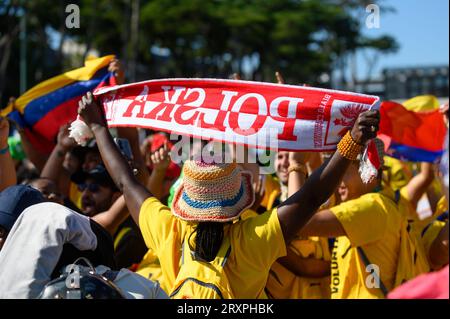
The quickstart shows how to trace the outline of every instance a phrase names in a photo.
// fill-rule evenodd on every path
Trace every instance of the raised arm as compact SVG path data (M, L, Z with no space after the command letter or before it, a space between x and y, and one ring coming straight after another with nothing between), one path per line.
M290 152L289 155L288 180L288 197L292 196L298 191L299 191L304 184L305 183L308 171L307 166L308 159L310 158L311 154L307 152Z
M422 196L427 190L433 181L435 176L434 172L434 168L432 163L422 162L420 166L420 172L411 179L405 187L406 189L408 199L415 209L419 201Z
M339 221L331 211L327 210L323 210L314 214L304 227L300 231L299 235L303 237L315 236L328 237L337 237L346 235L345 231ZM290 152L289 157L288 195L291 196L298 192L305 183L305 173L307 169L307 164L315 153L299 152Z
M61 127L57 137L57 143L55 147L49 157L42 171L40 176L43 178L47 178L54 181L54 182L58 187L60 192L67 197L69 196L70 182L70 174L67 170L63 168L63 164L66 154L72 149L76 146L75 140L69 137L68 125L64 125L66 126Z
M309 220L319 207L324 202L331 196L341 181L351 161L343 156L337 150L330 160L325 163L310 176L306 181L303 187L279 206L277 211L284 237L286 243L290 242L296 233L306 225ZM380 116L378 111L368 111L359 115L351 131L351 136L353 141L360 145L364 145L370 139L375 137L378 129Z
M16 173L15 166L10 154L9 149L8 143L9 127L9 123L7 119L3 117L0 117L0 192L4 189L17 183Z
M104 228L113 236L116 232L119 226L126 220L129 215L124 196L123 195L119 197L107 211L100 213L91 218Z
M47 155L43 153L36 149L30 141L27 135L23 129L19 129L17 125L18 130L21 140L23 149L27 159L32 163L39 173L40 173L45 165L47 159Z
M117 134L119 137L127 139L129 141L133 157L133 163L135 167L138 171L137 177L141 183L146 183L149 178L149 173L142 155L140 148L139 141L138 132L137 128L133 127L118 127L117 130Z
M127 162L116 145L108 129L103 109L94 99L92 93L88 92L79 103L78 112L82 118L92 131L95 137L101 155L104 163L110 175L119 189L124 195L127 206L134 221L139 225L139 214L142 203L149 197L153 196L136 178Z
M170 164L170 159L169 154L170 150L168 147L167 143L164 143L163 147L160 148L153 153L150 157L153 164L153 169L149 179L148 178L147 187L152 193L157 198L161 200L163 195L163 189L162 187L168 167Z

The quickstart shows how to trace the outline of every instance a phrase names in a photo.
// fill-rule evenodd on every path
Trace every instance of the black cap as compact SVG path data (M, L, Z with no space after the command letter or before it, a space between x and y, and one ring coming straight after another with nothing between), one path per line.
M113 180L106 169L103 165L99 164L92 169L88 172L84 172L80 171L72 175L71 180L77 184L81 184L85 182L89 178L93 180L100 185L110 187L115 191L119 191L115 184Z

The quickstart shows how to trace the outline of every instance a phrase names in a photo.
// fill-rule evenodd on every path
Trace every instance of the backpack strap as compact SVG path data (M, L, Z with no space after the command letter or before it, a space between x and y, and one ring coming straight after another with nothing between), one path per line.
M394 201L397 206L400 200L401 196L400 190L397 189L395 192L395 197Z
M328 238L328 244L329 252L332 253L336 239L337 238L332 237L330 238Z
M362 260L366 267L368 267L371 263L367 256L363 250L362 247L357 247L357 250ZM389 292L388 290L382 281L378 276L378 274L374 273L375 279L379 282L380 286L380 288L385 298ZM394 200L393 200L396 205L398 205L400 200L401 196L400 190L396 190L394 196Z
M436 218L438 221L445 222L449 217L449 211L447 210Z
M361 247L357 247L358 252L366 267L368 267L371 263ZM378 274L374 273L375 279L379 282L380 286L380 288L385 298L389 292L384 284L378 276Z

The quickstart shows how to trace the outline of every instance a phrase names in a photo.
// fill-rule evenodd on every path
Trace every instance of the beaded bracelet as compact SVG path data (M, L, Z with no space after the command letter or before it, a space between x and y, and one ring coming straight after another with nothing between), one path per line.
M363 145L361 145L355 142L351 136L350 131L348 131L338 144L337 148L341 156L352 161L357 160L358 155L360 154L363 148Z
M294 166L289 166L288 170L288 174L289 174L294 171L303 173L304 174L307 176L308 174L307 170L305 166L306 165L292 165Z

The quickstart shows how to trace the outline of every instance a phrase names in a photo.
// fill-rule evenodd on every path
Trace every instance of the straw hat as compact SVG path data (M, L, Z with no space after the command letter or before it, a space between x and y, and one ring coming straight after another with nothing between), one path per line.
M252 187L252 177L250 173L240 169L236 163L212 163L210 164L198 161L189 160L184 164L183 171L183 178L180 188L175 192L172 208L172 213L179 218L187 221L204 222L227 222L237 218L246 209L253 205L254 199L254 193Z

